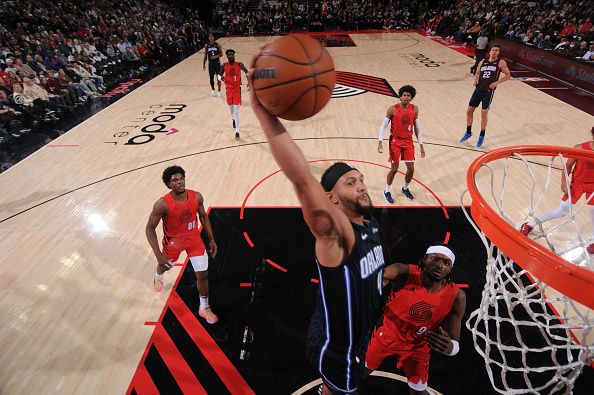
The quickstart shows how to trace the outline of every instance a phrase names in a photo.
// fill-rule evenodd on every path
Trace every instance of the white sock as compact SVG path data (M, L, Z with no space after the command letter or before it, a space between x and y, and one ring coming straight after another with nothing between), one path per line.
M163 275L164 274L160 274L157 272L155 272L154 277L155 275L155 279L162 279Z
M557 208L546 212L541 215L538 219L539 223L544 223L553 219L560 218L565 216L569 214L570 204L571 204L569 199L565 200L567 201L562 201ZM528 222L529 226L535 227L537 222L533 220Z
M407 190L408 190L409 186L409 185L410 184L405 182L403 186L404 189Z
M236 132L239 133L240 133L240 121L239 110L240 106L238 105L234 105L234 114L233 114L235 122L236 128Z
M208 307L209 307L209 299L208 295L204 296L200 295L200 309L204 309Z
M384 191L388 193L390 193L391 185L387 184L385 185L385 189Z

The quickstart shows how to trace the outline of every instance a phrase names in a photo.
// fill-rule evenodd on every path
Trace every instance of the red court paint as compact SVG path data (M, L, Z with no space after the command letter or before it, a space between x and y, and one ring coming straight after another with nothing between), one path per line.
M266 259L265 261L272 266L281 271L285 273L289 271L285 268L281 266L273 261L269 259Z
M201 351L208 362L227 388L232 394L236 394L255 395L255 393L234 366L193 313L189 309L185 303L174 290L171 294L168 305L195 344Z
M133 389L137 394L148 395L159 395L159 392L154 383L150 375L144 366L139 366L136 372L126 393L128 395L129 395Z
M178 132L179 132L179 130L175 128L171 128L169 132L166 133L167 137L168 135L172 135Z
M159 322L149 321L145 321L144 325L149 326L156 326L158 323Z
M247 242L249 246L253 248L254 246L254 245L249 236L247 233L248 232L243 232L243 235Z
M153 335L153 343L155 347L177 383L184 394L203 394L207 395L206 391L200 383L169 335L162 326L157 326Z

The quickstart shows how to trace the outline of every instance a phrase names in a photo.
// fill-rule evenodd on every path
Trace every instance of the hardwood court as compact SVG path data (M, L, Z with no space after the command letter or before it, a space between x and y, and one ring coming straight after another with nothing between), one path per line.
M297 206L291 186L280 173L255 188L258 182L278 170L250 107L247 92L243 93L241 140L236 142L226 101L209 96L208 73L202 71L202 53L198 53L147 83L51 143L1 175L0 222L0 313L2 317L0 363L0 391L4 394L45 393L125 393L152 336L174 284L180 273L178 266L167 273L165 291L156 295L151 284L155 261L143 231L154 200L167 192L161 181L161 170L174 163L186 168L186 187L203 192L206 207L277 206ZM475 138L464 144L457 143L465 128L465 112L472 90L471 59L414 33L350 34L355 46L328 48L337 70L360 75L352 85L368 84L372 91L373 77L386 80L394 91L404 84L413 84L418 92L413 102L419 106L427 157L416 161L415 180L410 186L416 200L409 202L399 193L403 175L396 178L393 188L397 206L459 206L468 165L484 151L508 145L530 144L571 145L587 140L593 117L522 82L512 80L498 87L490 114L485 146L475 149ZM319 177L330 160L339 158L357 161L376 204L382 207L387 153L377 154L377 130L388 107L396 101L391 95L346 89L348 96L333 99L321 113L309 120L285 123ZM219 39L224 49L235 48L237 60L248 64L253 53L272 37ZM507 186L509 196L522 195L526 184L518 181ZM525 203L510 199L508 209L515 215L524 214ZM544 210L556 206L561 193L545 197ZM419 54L437 63L430 68L418 61ZM588 236L589 218L578 220ZM479 130L478 110L474 130Z

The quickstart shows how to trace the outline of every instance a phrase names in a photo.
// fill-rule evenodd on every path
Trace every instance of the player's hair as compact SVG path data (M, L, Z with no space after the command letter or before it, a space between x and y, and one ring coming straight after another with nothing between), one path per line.
M416 96L416 90L413 86L409 85L403 85L398 91L398 96L401 97L404 92L406 92L410 93L412 99L413 98Z
M227 49L225 52L226 55L228 56L230 53L235 54L235 50L231 49Z
M176 174L183 174L181 175L185 177L185 172L183 168L179 166L175 165L173 166L168 167L163 171L162 178L162 179L164 183L168 188L169 186L169 182L171 181L171 177Z
M420 267L422 273L424 271L425 267L425 261L427 257L427 254L424 254L418 263L419 268ZM431 244L428 246L444 246L448 248L451 248L446 245L440 242L436 242ZM445 279L447 284L453 280L451 279L453 268Z
M498 44L493 44L492 46L491 44L491 49L494 48L499 48L501 51L501 46Z

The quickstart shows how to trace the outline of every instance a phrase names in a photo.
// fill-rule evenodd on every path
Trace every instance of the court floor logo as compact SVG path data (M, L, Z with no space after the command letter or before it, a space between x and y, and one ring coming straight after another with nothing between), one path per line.
M342 71L336 71L336 83L332 94L332 98L341 98L359 95L367 92L371 92L392 97L398 97L397 94L388 82L382 78L355 73Z
M112 144L116 146L121 143L128 146L134 146L146 144L154 140L157 135L169 132L171 125L168 123L176 118L176 114L181 112L188 106L185 104L156 104L150 105L137 116L126 125L121 127L119 131L112 134L113 140L104 142L107 144ZM120 139L128 139L126 140L118 140Z
M416 67L420 67L418 68L425 67L430 68L439 67L447 62L439 61L435 61L431 59L423 53L405 53L398 55L401 57L410 65Z

